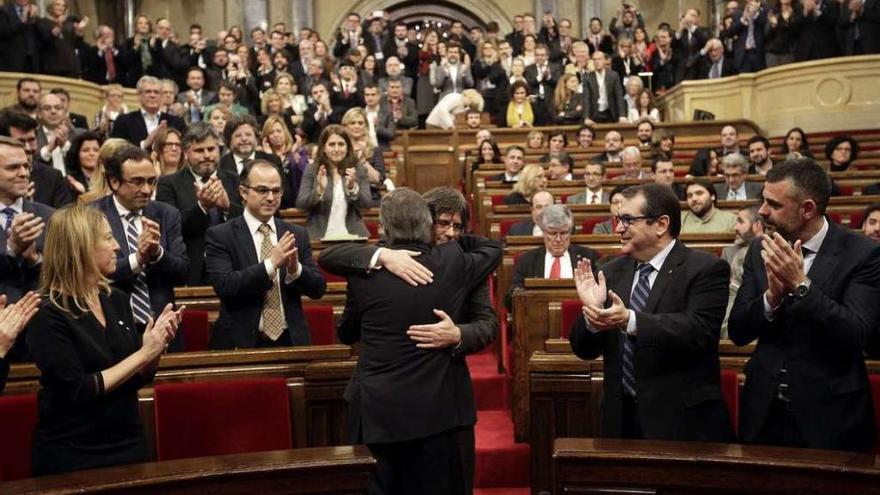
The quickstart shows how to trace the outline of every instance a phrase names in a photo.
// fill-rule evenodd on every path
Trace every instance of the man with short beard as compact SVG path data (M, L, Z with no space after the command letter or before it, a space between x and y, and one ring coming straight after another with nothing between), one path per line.
M749 139L747 144L749 160L750 164L748 174L758 174L766 176L769 171L773 166L773 162L771 157L770 144L769 140L765 137L756 135Z
M643 150L650 149L652 145L652 140L654 129L654 124L647 118L640 121L637 126L637 136L639 148Z
M177 172L160 178L155 199L177 208L181 214L182 233L189 262L189 268L186 279L186 285L205 285L207 281L204 270L205 233L209 227L216 225L241 214L242 208L238 191L239 178L234 174L218 169L220 137L206 121L189 125L182 139L186 165Z
M880 203L875 203L868 206L863 213L863 220L861 230L865 235L874 240L880 242Z
M407 39L407 25L403 22L398 22L394 27L393 35L386 43L383 50L386 58L386 71L389 75L393 75L388 66L392 58L397 60L397 70L402 65L405 71L405 77L409 77L411 80L417 77L419 47ZM407 95L410 96L410 91L406 91Z
M720 257L729 264L731 268L730 287L728 304L721 331L721 338L726 340L728 320L736 295L742 282L743 264L750 243L756 238L764 234L764 225L762 217L758 213L758 206L752 205L741 209L736 213L735 234L734 245L724 247Z
M257 122L252 116L248 115L233 116L227 123L224 129L223 138L230 152L223 155L219 162L219 169L235 176L239 176L245 167L257 159L267 161L276 166L281 177L284 188L283 195L281 199L281 208L293 208L296 198L297 191L292 191L290 182L282 169L281 162L277 155L258 150L257 146L261 141Z
M716 196L715 189L709 181L703 178L693 178L686 186L686 197L689 210L683 213L681 219L682 233L729 233L734 231L736 216L728 211L717 208L715 204Z
M17 97L17 104L9 107L8 108L28 115L35 119L38 118L38 108L41 95L41 83L37 80L29 77L18 80L16 85Z

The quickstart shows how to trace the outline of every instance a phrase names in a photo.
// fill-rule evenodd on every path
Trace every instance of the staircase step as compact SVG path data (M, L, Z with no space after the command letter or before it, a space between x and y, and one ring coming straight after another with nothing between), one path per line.
M466 357L471 375L474 391L475 403L477 410L499 410L509 408L510 388L510 377L498 373L494 356L490 354L477 354Z
M479 410L478 415L478 421L475 429L476 443L476 463L474 488L510 488L528 486L530 469L529 448L528 444L518 444L514 442L514 429L510 410Z

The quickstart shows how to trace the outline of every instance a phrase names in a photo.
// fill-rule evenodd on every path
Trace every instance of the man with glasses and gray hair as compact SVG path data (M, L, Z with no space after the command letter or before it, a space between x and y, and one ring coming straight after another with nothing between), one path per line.
M607 437L688 441L727 442L736 439L720 387L719 335L728 297L729 266L722 260L708 253L691 249L678 240L681 227L681 211L678 199L667 186L652 183L627 188L617 216L616 231L621 240L621 257L609 262L596 274L590 260L579 262L574 274L578 295L583 305L584 318L578 318L570 333L571 348L581 358L591 360L603 355L605 364L604 397L602 412L602 431Z
M588 247L571 244L571 233L573 225L573 215L567 206L559 204L554 204L544 208L541 220L541 227L543 234L544 246L528 251L519 257L515 265L511 287L505 297L506 306L510 307L513 290L524 288L526 278L567 279L573 278L574 270L580 260L588 260L593 264L601 257L597 252Z
M745 157L739 153L732 153L723 157L721 161L721 166L725 181L714 186L719 200L741 200L760 199L763 186L759 183L747 181L746 179L749 169L749 164Z

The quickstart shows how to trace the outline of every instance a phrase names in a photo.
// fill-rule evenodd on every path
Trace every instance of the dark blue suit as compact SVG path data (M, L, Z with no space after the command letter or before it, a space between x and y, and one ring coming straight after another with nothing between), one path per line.
M180 213L175 209L163 203L151 201L144 208L141 213L147 218L159 224L161 233L160 242L163 252L161 259L144 267L153 316L158 315L168 303L174 303L174 287L184 283L189 263L181 232L181 222ZM111 278L113 285L130 296L133 289L132 285L136 276L132 271L129 261L130 251L123 222L114 203L114 196L108 195L90 204L105 214L110 225L113 235L120 247L118 252L116 269ZM171 345L172 350L177 351L184 350L180 332Z
M140 147L141 141L145 140L148 134L146 124L140 109L118 116L114 123L112 128L111 137L120 138L124 139L136 146ZM159 122L166 121L168 126L176 129L182 133L185 131L186 123L180 118L163 112L159 114Z
M205 262L208 279L219 297L221 303L219 317L214 325L210 345L211 349L253 348L257 344L259 324L265 295L273 283L259 259L251 233L243 216L239 216L225 223L208 229L206 237ZM286 267L281 267L278 274L281 291L281 298L289 335L293 345L308 345L310 341L309 330L302 309L301 296L305 295L313 299L320 299L326 291L326 283L312 258L309 236L304 228L273 218L278 240L286 231L294 234L302 271L301 276L289 284L285 283L287 272Z
M766 64L764 56L764 31L767 20L767 15L768 9L762 6L757 17L751 21L754 23L753 34L755 45L753 50L746 51L746 43L748 35L748 25L742 22L743 11L737 11L734 15L733 23L729 32L738 35L734 45L734 66L737 71L741 73L746 72L756 72L765 68Z

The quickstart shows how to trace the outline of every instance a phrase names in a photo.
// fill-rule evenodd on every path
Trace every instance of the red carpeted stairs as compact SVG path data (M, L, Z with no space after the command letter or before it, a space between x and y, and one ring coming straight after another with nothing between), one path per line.
M487 349L482 352L466 357L469 367L473 383L478 419L475 430L476 440L476 460L474 490L474 495L526 495L530 493L529 482L530 462L528 444L515 444L510 405L510 378L497 372L497 362L491 350Z

